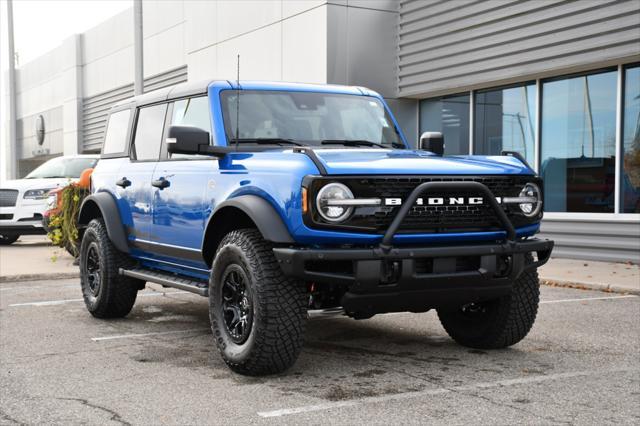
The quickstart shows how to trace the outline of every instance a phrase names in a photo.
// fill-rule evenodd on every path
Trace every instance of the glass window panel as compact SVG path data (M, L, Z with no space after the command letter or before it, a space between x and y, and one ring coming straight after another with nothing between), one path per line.
M536 116L535 100L536 94L535 83L518 87L477 92L475 98L475 117L474 122L475 130L474 149L477 154L490 155L500 155L502 151L516 151L523 155L531 165L534 161L535 126Z
M156 160L159 158L161 142L164 124L166 108L166 104L161 104L143 108L139 110L133 147L134 158L138 160Z
M617 72L613 71L544 82L542 89L541 173L545 184L545 210L553 212L585 212L610 213L614 211L616 110L616 90Z
M123 110L110 115L102 151L103 154L108 154L121 153L125 151L128 143L127 137L130 114L130 110Z
M171 124L197 127L208 132L211 132L211 123L209 115L209 107L208 98L204 96L202 97L192 98L180 100L175 102L173 111Z
M623 124L623 163L621 180L622 202L622 207L621 211L625 213L640 213L640 66L625 69Z
M431 131L442 132L445 144L445 155L469 155L469 94L463 94L443 98L421 100L420 109L420 133Z

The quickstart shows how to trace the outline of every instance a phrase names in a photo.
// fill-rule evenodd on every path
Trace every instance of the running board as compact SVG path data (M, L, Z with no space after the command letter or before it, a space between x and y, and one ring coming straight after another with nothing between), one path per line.
M127 269L119 268L119 274L121 275L159 284L168 287L170 287L190 292L207 297L208 295L208 283L179 276L174 274L142 268Z

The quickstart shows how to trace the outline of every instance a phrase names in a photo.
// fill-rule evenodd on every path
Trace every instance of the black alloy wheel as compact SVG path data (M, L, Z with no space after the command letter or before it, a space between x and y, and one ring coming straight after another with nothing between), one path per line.
M101 287L101 270L100 259L97 245L94 241L89 247L86 253L85 266L86 264L85 275L86 279L91 295L94 298L98 297Z
M248 279L244 271L239 265L231 264L226 269L223 275L222 297L221 301L225 326L228 333L232 341L237 344L242 344L247 340L251 332L253 321L253 306L251 292L247 285Z

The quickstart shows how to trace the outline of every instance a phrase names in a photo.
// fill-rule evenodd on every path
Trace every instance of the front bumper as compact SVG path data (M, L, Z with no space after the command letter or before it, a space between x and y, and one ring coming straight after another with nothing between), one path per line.
M422 311L434 308L492 299L508 293L516 279L524 272L545 264L549 259L554 243L548 240L529 239L525 241L472 245L414 247L393 247L389 250L378 248L321 249L305 248L273 248L274 253L285 275L315 283L347 284L348 290L342 298L342 304L346 311L356 317L367 317L377 313L399 311ZM526 259L529 255L533 258L533 262Z
M22 198L23 193L20 193L15 206L7 207L0 207L0 234L19 235L31 235L46 234L46 229L42 226L43 214L46 209L46 200L26 200Z
M516 230L488 187L481 183L470 181L450 182L425 182L415 188L396 214L378 246L367 248L273 248L274 253L285 275L315 283L346 284L347 290L342 297L341 303L348 315L358 318L366 318L378 313L398 311L424 311L432 308L453 307L467 303L493 299L510 293L512 287L522 273L545 264L549 259L554 243L548 240L518 238ZM450 191L469 190L484 195L506 234L506 241L480 244L460 243L454 245L398 246L393 244L395 236L413 204L421 194L436 191Z

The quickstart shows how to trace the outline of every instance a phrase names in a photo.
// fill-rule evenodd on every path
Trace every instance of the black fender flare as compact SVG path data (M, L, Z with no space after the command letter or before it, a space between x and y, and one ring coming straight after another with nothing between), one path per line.
M125 228L121 220L120 213L116 202L112 195L106 192L98 192L86 197L81 205L78 217L78 224L85 227L90 221L96 217L99 212L105 224L108 236L111 241L118 250L125 253L129 253Z
M255 195L242 195L222 202L216 207L208 220L205 230L205 237L203 241L201 249L205 260L213 254L214 255L219 241L225 236L220 233L210 232L217 228L222 229L228 228L224 225L216 228L216 220L222 217L224 212L230 209L237 209L243 212L256 226L261 233L265 240L279 244L292 244L295 242L288 230L281 217L270 203L262 197Z

